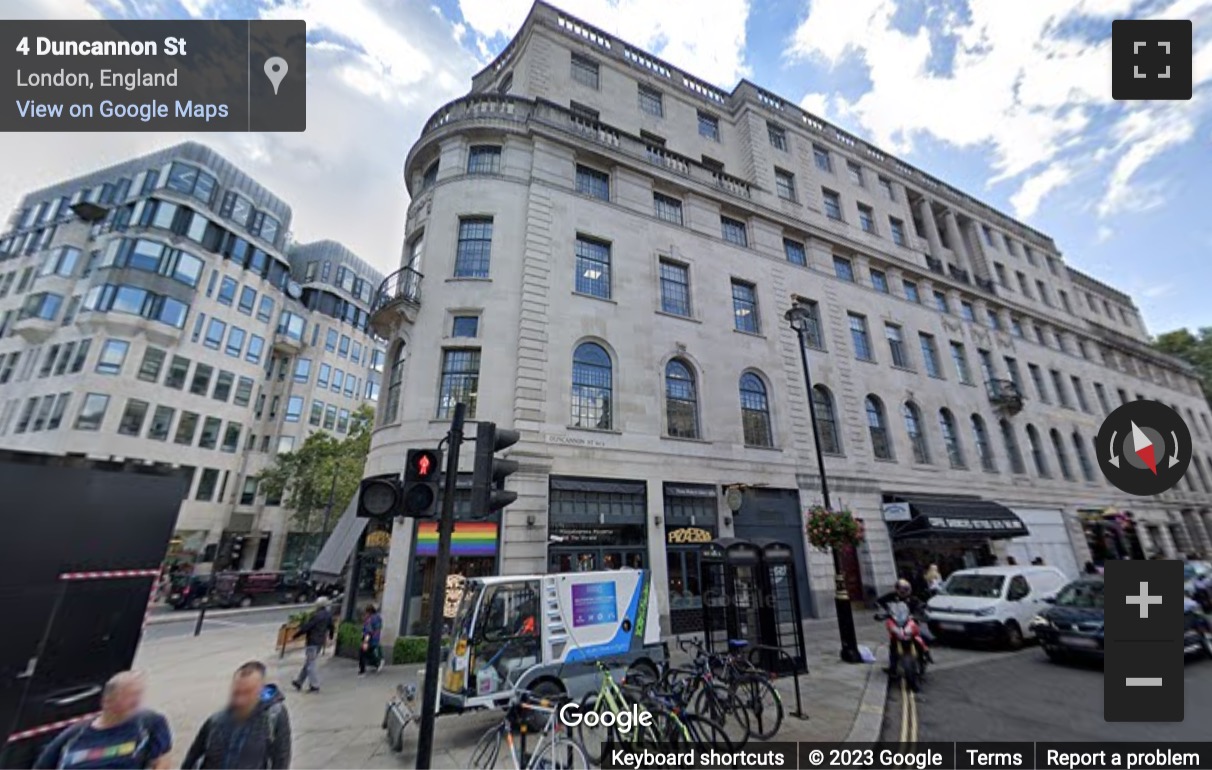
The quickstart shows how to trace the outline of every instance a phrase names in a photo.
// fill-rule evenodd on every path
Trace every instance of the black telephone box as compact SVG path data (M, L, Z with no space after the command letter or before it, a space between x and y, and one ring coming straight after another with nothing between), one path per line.
M99 710L101 688L112 675L130 667L139 641L148 604L190 477L185 469L98 461L0 450L0 489L4 489L3 515L0 519L0 607L4 607L5 631L0 636L0 767L31 767L37 749L70 722Z
M798 592L794 553L787 543L768 540L750 541L733 538L720 538L703 545L700 558L703 593L703 621L705 642L709 652L720 653L728 651L730 639L748 641L751 660L768 671L786 674L806 671L806 652Z
M760 626L759 549L749 541L733 538L717 538L704 545L700 557L701 580L703 588L704 636L708 651L727 652L729 640L744 640L755 646L761 644Z

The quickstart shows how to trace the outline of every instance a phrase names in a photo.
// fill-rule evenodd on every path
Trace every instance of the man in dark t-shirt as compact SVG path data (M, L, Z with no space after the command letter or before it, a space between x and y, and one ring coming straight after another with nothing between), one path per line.
M169 767L172 738L168 722L161 714L141 708L145 687L142 675L131 670L114 675L106 684L102 694L101 712L97 717L79 721L64 730L44 748L33 766L37 770L56 768L69 768L73 770L119 770L149 768L164 770Z

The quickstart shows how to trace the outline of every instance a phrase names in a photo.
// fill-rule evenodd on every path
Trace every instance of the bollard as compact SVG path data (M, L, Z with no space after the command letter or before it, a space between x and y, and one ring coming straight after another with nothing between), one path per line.
M205 602L200 609L194 631L194 637L199 636L202 628L207 607Z

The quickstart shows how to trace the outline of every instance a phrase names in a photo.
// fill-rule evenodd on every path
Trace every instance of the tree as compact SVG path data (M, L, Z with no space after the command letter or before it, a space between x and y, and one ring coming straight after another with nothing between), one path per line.
M303 531L314 536L310 555L317 553L320 545L357 491L369 449L373 419L373 409L368 405L363 405L351 415L349 433L342 439L324 431L317 431L308 436L297 450L276 455L271 465L260 476L261 489L268 498L281 498L292 510L292 522Z
M1212 327L1203 327L1194 334L1186 328L1175 330L1158 336L1153 345L1160 351L1181 358L1195 368L1206 398L1212 391Z

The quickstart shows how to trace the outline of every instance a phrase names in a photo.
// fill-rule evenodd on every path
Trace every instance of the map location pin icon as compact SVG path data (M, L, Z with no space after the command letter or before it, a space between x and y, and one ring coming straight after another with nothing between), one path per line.
M286 75L288 71L288 64L283 58L275 56L267 59L264 66L264 70L273 87L276 96L278 93L279 85Z

